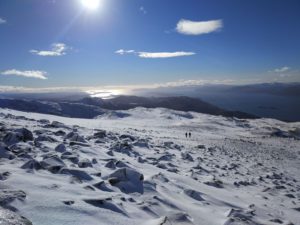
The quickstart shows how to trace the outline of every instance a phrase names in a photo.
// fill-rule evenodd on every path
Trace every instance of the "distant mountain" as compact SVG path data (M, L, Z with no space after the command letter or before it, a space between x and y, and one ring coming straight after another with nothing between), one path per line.
M300 121L300 106L299 102L300 92L300 83L262 83L260 84L238 85L208 84L171 87L163 87L152 89L139 89L134 92L135 95L148 97L153 96L155 97L186 96L194 98L198 98L223 109L231 111L240 111L266 118L273 118L285 121L293 122Z
M37 100L9 99L0 99L0 107L3 108L15 109L16 110L28 112L32 112L48 114L78 118L92 118L96 116L101 115L104 111L99 107L94 106L86 104L67 102L59 102L41 101Z
M260 84L255 84L239 86L235 86L228 89L226 91L232 92L245 93L252 93L259 94L257 93L285 96L300 96L300 84L298 83L287 83L289 84L281 83L264 83Z
M63 116L79 118L93 118L106 112L109 110L126 110L138 107L151 108L166 108L181 111L191 111L213 115L221 115L226 117L249 118L257 118L257 116L238 111L230 111L222 109L199 99L184 96L174 97L149 97L127 96L120 96L112 99L106 99L86 97L79 100L63 101L56 100L52 101L21 99L6 99L4 98L0 99L0 107L29 112L35 112Z
M220 115L229 117L246 118L257 118L256 116L248 114L243 112L235 111L227 111L201 100L202 99L188 97L184 96L174 97L149 97L127 96L120 96L112 99L104 100L101 106L106 109L115 110L125 110L134 108L138 107L151 108L166 108L181 111L191 111L213 115Z
M281 96L300 96L300 83L259 83L261 84L238 85L209 84L199 85L194 85L171 87L162 87L151 89L138 89L134 90L135 95L144 96L166 97L167 96L185 96L198 98L204 96L218 95L220 94L222 95L230 93L231 94L265 94Z

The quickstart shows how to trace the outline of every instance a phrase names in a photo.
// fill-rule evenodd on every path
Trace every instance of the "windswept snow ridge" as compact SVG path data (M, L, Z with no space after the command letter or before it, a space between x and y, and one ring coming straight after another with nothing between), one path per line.
M27 225L33 224L42 225L99 225L104 224L137 225L253 225L300 224L300 159L300 123L286 123L270 119L245 120L212 116L190 112L181 112L159 108L153 109L137 108L133 110L109 112L95 119L75 119L41 114L27 113L4 109L0 110L0 223ZM185 138L185 132L191 132L191 138Z

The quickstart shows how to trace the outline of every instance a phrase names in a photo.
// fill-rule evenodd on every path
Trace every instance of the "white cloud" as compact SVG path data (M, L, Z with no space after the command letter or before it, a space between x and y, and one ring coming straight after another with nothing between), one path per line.
M182 19L177 23L176 31L182 34L189 35L200 35L209 33L220 30L223 26L223 24L222 20L218 20L202 21L193 21Z
M195 80L189 79L191 80L180 79L180 80L169 82L161 84L157 84L158 87L173 87L190 86L197 86L213 84L232 84L236 82L235 80L226 79L222 80L216 80L218 79L212 80L214 79L210 80L204 79Z
M186 52L182 51L174 52L138 52L134 50L125 50L121 49L114 52L117 54L123 55L126 54L134 54L141 58L171 58L176 57L189 56L194 55L197 53L191 52Z
M11 75L27 77L41 79L45 80L46 78L47 80L46 74L47 76L47 72L43 71L33 70L22 71L14 69L10 69L12 70L7 70L1 73L3 75Z
M133 50L127 50L121 49L114 52L117 54L123 55L126 54L135 53L135 51Z
M139 10L144 14L147 14L147 12L143 6L141 6Z
M290 70L290 68L286 66L283 67L274 69L273 73L274 72L279 73L288 72L286 71Z
M0 24L3 24L7 22L5 19L0 18Z
M195 53L193 52L185 52L179 51L181 52L139 52L138 55L139 57L144 58L170 58L177 57L188 56L195 55Z
M30 50L30 53L41 56L61 56L66 54L66 50L70 49L69 48L68 46L63 43L55 43L53 44L52 45L52 49L50 50L41 50L43 51L35 50Z

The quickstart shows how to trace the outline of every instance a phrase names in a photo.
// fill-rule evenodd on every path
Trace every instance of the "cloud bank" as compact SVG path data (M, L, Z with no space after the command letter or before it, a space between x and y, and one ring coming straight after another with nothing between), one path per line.
M127 50L121 49L114 52L117 54L123 55L126 54L134 54L141 58L171 58L178 57L195 55L197 53L191 52L178 51L176 52L138 52L134 50Z
M43 71L36 70L32 70L22 71L14 69L10 69L12 70L7 70L1 73L3 75L11 75L27 77L32 78L43 79L43 80L47 79L46 74L47 76L47 72Z
M0 24L3 24L7 22L5 19L0 18Z
M30 50L30 53L41 56L61 56L66 54L67 49L69 49L69 48L66 44L62 43L56 43L52 44L52 49L50 50Z
M202 21L193 21L182 19L177 23L176 31L180 33L186 35L199 35L206 34L220 30L223 26L223 24L222 20L218 20Z

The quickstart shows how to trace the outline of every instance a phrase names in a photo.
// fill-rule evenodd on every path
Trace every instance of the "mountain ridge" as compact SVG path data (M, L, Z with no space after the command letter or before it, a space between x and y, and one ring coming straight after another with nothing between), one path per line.
M54 101L49 101L34 99L35 100L26 99L0 98L0 107L18 110L22 111L43 113L76 118L92 118L101 115L110 110L126 110L138 107L151 108L164 108L187 112L190 111L213 115L218 115L228 117L236 117L242 119L251 118L253 119L258 117L254 115L238 111L233 111L225 110L199 99L184 96L174 97L149 97L129 96L120 96L110 99L106 99L86 97L79 100L63 101L58 100Z

